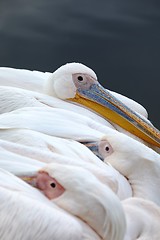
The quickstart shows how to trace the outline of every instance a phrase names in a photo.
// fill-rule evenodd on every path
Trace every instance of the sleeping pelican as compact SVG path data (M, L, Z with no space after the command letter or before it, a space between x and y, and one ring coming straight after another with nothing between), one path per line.
M50 77L54 74L46 72L45 73L37 71L32 71L21 69L16 69L4 67L0 67L0 86L8 86L9 88L14 87L21 89L29 90L33 91L34 94L38 93L42 93L50 91L48 88L49 88L48 84L44 83L49 80L47 79ZM147 119L148 115L146 109L136 102L122 95L112 91L107 90L117 98L134 111L135 111ZM75 63L70 63L69 66L73 65L74 67ZM68 67L68 63L65 68L66 68L66 71ZM11 93L15 95L11 89ZM79 66L84 66L81 64L79 64ZM53 96L53 91L52 94L52 98ZM3 94L3 92L0 93ZM58 99L57 96L56 99Z
M16 239L21 239L25 240L30 239L45 239L49 240L52 239L57 240L61 239L68 240L81 240L85 239L92 240L108 239L113 240L123 240L125 229L125 219L123 209L120 202L114 193L108 188L97 180L92 174L80 167L62 166L55 163L50 170L51 178L47 173L41 172L38 173L36 187L44 192L47 197L50 196L51 201L44 197L42 193L28 185L19 179L0 168L0 217L2 218L0 231L1 239L12 240L16 235Z
M132 240L137 239L140 237L147 240L151 239L158 240L160 232L159 231L160 209L156 204L148 200L134 197L135 198L129 198L123 201L122 202L123 207L126 219L127 227L125 235L124 240ZM62 165L59 167L55 164L51 164L39 171L34 180L34 185L38 188L50 199L55 202L61 207L65 209L69 209L66 203L61 195L63 196L65 189L67 190L71 183L71 181L76 190L77 187L79 193L83 187L79 187L86 185L85 179L89 178L91 186L95 181L90 177L88 173L80 182L77 182L77 175L79 180L80 180L79 175L85 176L85 173L80 168L69 166ZM70 195L70 206L73 206L75 199L78 204L74 209L70 208L71 213L77 215L77 209L79 209L79 196L75 192L71 192ZM97 190L96 185L98 187L97 182L92 188L91 192L87 187L87 191L94 195L94 188L97 194ZM92 210L92 205L89 200L88 213L90 210L90 206L92 214L94 214L95 206ZM100 193L101 203L103 202L103 197ZM84 214L86 212L81 212L81 219ZM90 224L86 217L85 221ZM97 224L103 225L100 221ZM98 210L96 209L98 213L100 213L100 209ZM102 191L102 188L97 188L99 189ZM66 173L68 174L68 180ZM101 213L100 216L104 216ZM92 226L93 230L94 228L93 224ZM103 193L105 192L103 189ZM113 211L113 209L110 210Z
M75 63L71 63L61 67L56 71L52 74L45 74L37 72L33 72L33 76L38 76L41 80L47 78L45 85L45 93L49 94L57 98L82 105L96 112L107 119L114 127L120 131L124 131L123 128L147 142L151 144L160 147L160 134L158 130L152 126L146 118L147 114L145 110L135 102L116 93L111 92L105 89L98 83L96 75L92 70L85 66L81 64ZM2 85L5 78L4 70L6 69L2 68Z
M159 232L160 211L160 207L154 203L145 199L135 197L133 198L128 198L122 202L123 207L126 219L127 226L125 235L124 240L132 240L140 238L147 240L153 239L155 240L159 240L160 230ZM74 187L72 188L77 188L79 193L83 187L79 187L85 185L86 185L85 180L90 176L88 175L82 180L77 182L77 175L79 180L79 175L84 174L83 170L77 169L74 167L64 165L59 167L55 164L51 164L39 171L34 180L34 185L42 191L47 197L64 209L68 209L68 205L64 201L63 197L59 197L64 193L65 189L67 190L71 183L71 181ZM79 210L79 202L77 198L77 194L73 196L75 193L71 192L69 197L73 199L70 202L71 206L73 206L75 199L78 203L78 207L77 205L74 210L70 208L71 213L77 215L77 207ZM94 188L97 194L97 190L96 185L98 187L97 182L92 188L91 192L87 187L87 191L92 193L90 195L94 194ZM92 206L91 202L89 200L88 212ZM90 177L90 181L91 187L94 182L94 180ZM103 197L100 193L101 203L103 203ZM95 206L93 210L92 207L91 210L92 214L94 214ZM66 173L69 174L69 179L67 179ZM86 212L81 212L82 217ZM100 213L100 209L96 212L96 213ZM100 189L102 192L102 188L97 188ZM113 223L111 227L114 227ZM99 223L101 226L101 222L98 222ZM103 193L105 192L103 189ZM87 222L87 218L85 221ZM113 209L110 210L113 211ZM110 214L110 212L107 213Z
M46 82L46 93L57 97L66 100L80 104L85 106L91 109L107 119L146 141L160 148L160 132L155 128L146 120L138 114L133 111L124 104L117 98L104 88L98 83L96 74L89 68L81 64L77 63L71 63L61 67L50 76Z
M101 154L103 157L105 162L109 163L123 175L127 178L130 184L133 191L133 197L139 197L150 200L154 202L160 206L160 192L158 187L160 183L160 155L150 148L126 135L119 132L114 133L110 133L106 134L105 138L99 143L98 154ZM105 151L106 147L108 151Z
M68 212L73 215L77 216L84 221L97 233L100 238L105 240L110 239L116 240L117 239L123 239L124 235L125 225L125 219L124 215L120 202L116 196L108 187L101 183L89 172L83 168L79 167L59 164L51 164L44 168L38 173L34 182L35 187L39 188L50 199L60 207ZM83 206L83 209L80 207ZM67 201L65 200L67 197Z
M48 240L52 239L57 240L61 239L68 240L82 239L97 240L101 240L97 235L89 226L79 219L69 214L65 211L60 208L55 204L50 202L41 192L27 184L13 175L2 169L0 169L0 220L1 218L0 227L0 233L1 239L6 240L11 240L15 238L15 235L17 240L23 239L24 240L32 239L39 240Z

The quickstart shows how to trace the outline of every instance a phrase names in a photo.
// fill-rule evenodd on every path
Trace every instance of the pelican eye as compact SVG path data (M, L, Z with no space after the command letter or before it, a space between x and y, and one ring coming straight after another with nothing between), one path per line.
M57 187L56 186L56 184L54 182L49 185L53 188Z
M83 77L81 76L79 76L77 77L78 81L83 81Z
M111 149L107 146L106 145L105 149L107 152Z
M114 151L112 147L108 141L106 140L102 140L99 142L98 149L99 155L100 155L102 159L104 159L112 154Z

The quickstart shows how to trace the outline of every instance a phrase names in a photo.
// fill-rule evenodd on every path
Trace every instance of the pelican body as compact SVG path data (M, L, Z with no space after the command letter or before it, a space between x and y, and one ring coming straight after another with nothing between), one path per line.
M4 68L0 68L0 85L18 86L27 89L36 91L50 95L55 97L55 98L74 103L83 106L100 115L106 119L113 126L120 131L124 131L125 128L125 135L128 131L132 135L137 137L154 146L160 147L160 134L159 130L154 127L146 118L146 112L143 107L131 100L119 94L110 91L102 87L97 80L97 77L94 71L82 64L78 63L70 63L65 65L64 65L55 71L53 74L49 73L43 73L35 71L31 72L22 70L23 71ZM9 79L13 74L13 82ZM33 83L30 79L32 75L33 79ZM17 85L15 80L17 76ZM22 77L24 72L24 80Z
M134 111L133 111L107 90L102 87L97 80L97 76L92 70L85 66L81 64L75 63L71 63L61 67L50 76L46 84L47 93L54 96L73 102L80 104L96 112L105 118L123 128L147 142L156 146L160 148L160 134L159 130L138 114ZM60 89L63 85L63 91L60 91ZM64 91L64 88L67 92L67 95Z

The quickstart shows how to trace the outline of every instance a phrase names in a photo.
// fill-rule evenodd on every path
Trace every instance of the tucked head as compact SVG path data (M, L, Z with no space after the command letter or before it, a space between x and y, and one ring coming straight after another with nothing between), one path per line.
M141 118L138 114L130 109L125 105L118 99L113 96L110 92L102 87L97 80L96 73L95 75L94 71L82 64L78 63L68 63L55 71L49 78L46 82L45 88L45 92L50 95L57 97L61 99L73 102L84 106L96 112L105 118L115 123L133 134L154 145L160 147L160 132L149 123L145 120Z
M86 170L81 167L59 164L50 164L45 167L38 173L35 181L35 185L42 191L59 206L71 214L77 217L86 223L103 239L121 239L118 235L124 236L125 222L123 210L120 202L116 195L106 186L100 182L93 174Z
M128 136L122 133L113 131L113 133L105 134L107 135L103 137L101 141L93 143L97 146L97 151L96 149L95 154L101 158L104 162L107 162L111 164L123 175L127 177L128 177L137 173L139 169L139 167L137 170L137 166L147 166L148 162L153 160L156 159L159 161L159 154L158 154L153 150L142 143Z
M77 89L80 87L85 88L89 87L90 84L97 81L97 77L93 70L92 70L86 66L80 63L69 63L67 64L62 66L55 71L52 76L48 79L45 88L46 86L46 92L50 95L66 100L72 98L76 96Z

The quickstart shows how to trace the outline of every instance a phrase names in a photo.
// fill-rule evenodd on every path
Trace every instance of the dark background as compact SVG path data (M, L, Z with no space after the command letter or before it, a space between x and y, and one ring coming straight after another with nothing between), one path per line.
M0 66L4 66L34 70L49 71L53 72L57 68L63 64L74 61L83 63L92 68L97 73L100 83L107 88L127 96L142 104L148 110L150 120L154 123L157 128L160 128L160 103L159 99L160 77L160 1L150 0L65 0L0 0Z

